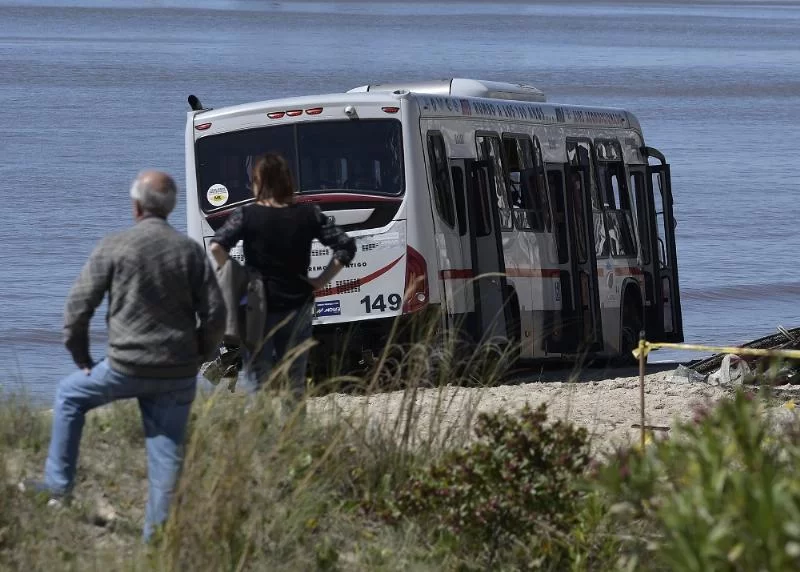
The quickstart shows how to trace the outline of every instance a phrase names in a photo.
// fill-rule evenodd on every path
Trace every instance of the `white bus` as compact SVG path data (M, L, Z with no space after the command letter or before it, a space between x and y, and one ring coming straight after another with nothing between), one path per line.
M232 210L252 200L250 170L257 155L278 151L290 162L301 201L314 202L358 241L357 258L315 298L314 335L325 355L346 354L362 360L380 353L396 319L408 319L427 310L439 311L442 328L456 328L475 342L490 339L514 342L520 358L624 357L637 341L642 328L650 341L683 341L669 166L661 153L646 145L637 118L626 110L548 103L540 90L525 85L450 78L423 83L361 86L345 93L266 101L207 110L191 95L186 131L187 219L189 235L205 246ZM309 274L317 275L330 258L328 248L314 244Z

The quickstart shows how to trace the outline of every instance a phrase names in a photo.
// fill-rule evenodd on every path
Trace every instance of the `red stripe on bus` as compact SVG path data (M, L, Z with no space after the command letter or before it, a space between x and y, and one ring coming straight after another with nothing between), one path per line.
M469 279L474 277L474 273L472 269L445 269L440 272L441 279Z
M364 285L376 279L387 272L399 263L399 261L406 255L402 255L386 266L366 276L354 280L333 288L325 288L315 293L318 298L331 296L349 292L353 289Z

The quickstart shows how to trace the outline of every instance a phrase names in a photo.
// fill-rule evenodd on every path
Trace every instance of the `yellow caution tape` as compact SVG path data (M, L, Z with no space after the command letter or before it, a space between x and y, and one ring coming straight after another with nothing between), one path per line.
M743 356L774 357L792 359L800 359L800 350L792 349L762 349L737 347L713 346L679 343L655 342L640 341L639 346L631 352L638 359L643 351L646 357L652 350L663 349L672 349L694 351L709 351L715 353L733 354Z
M633 350L632 352L635 358L638 360L642 354L646 356L648 355L650 351L649 342L640 339L638 347Z

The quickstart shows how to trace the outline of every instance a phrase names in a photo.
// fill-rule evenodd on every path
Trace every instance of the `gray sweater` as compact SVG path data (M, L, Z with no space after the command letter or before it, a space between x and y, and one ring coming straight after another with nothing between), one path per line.
M196 376L200 364L209 359L218 346L224 330L226 311L214 273L201 246L174 229L163 219L149 216L123 232L104 238L94 250L70 292L66 303L64 333L65 344L79 368L91 367L93 363L89 351L88 329L91 317L108 291L108 358L112 368L127 375L155 378L178 378Z

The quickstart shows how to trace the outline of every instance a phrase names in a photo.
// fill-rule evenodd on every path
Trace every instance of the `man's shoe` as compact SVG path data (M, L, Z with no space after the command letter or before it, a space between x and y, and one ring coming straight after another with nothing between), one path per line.
M69 503L69 495L62 493L58 493L51 490L44 482L30 479L27 479L17 484L17 487L20 492L34 496L48 496L47 507L52 508L60 508Z

